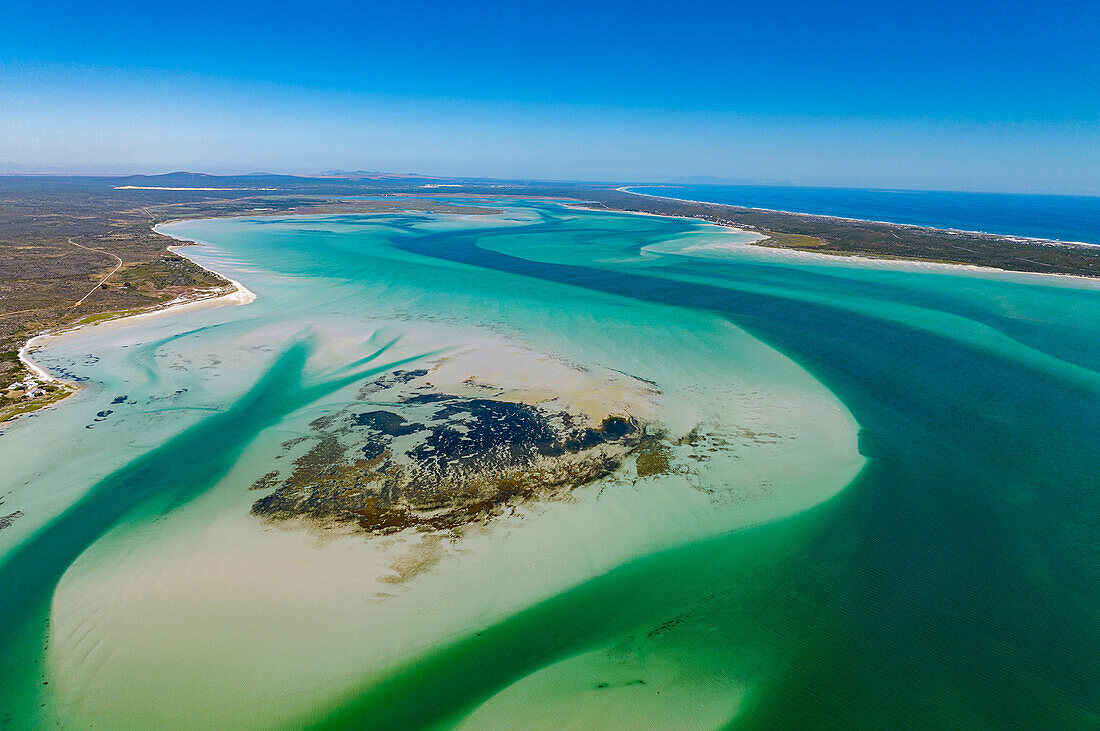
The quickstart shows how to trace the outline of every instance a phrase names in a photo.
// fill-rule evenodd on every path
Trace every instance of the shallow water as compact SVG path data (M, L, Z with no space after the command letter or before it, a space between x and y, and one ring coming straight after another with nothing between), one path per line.
M1066 279L801 257L743 246L751 237L686 220L567 210L553 203L506 201L492 217L406 213L192 221L163 227L174 236L208 242L183 252L255 290L256 302L109 323L53 339L35 360L87 386L63 406L8 426L0 437L2 513L23 512L0 536L0 615L11 639L0 651L2 705L14 726L365 725L769 727L781 724L859 727L984 725L1091 726L1098 720L1096 606L1100 605L1097 508L1100 305L1094 285ZM412 531L384 537L267 524L248 513L258 494L247 489L317 417L356 406L358 385L402 368L445 366L484 380L514 379L516 393L584 392L584 381L531 360L535 353L596 379L586 397L604 407L642 410L673 435L699 430L709 439L676 449L671 473L637 479L628 463L619 474L574 491L572 501L523 505L507 516L441 539ZM607 373L654 387L645 400L607 390Z

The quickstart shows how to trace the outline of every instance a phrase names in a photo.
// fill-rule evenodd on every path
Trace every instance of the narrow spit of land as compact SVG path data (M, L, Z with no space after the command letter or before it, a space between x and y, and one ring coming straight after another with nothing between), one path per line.
M627 188L603 189L592 197L597 205L613 210L695 218L717 224L760 233L766 237L755 245L839 256L851 256L979 266L1021 272L1100 277L1100 246L952 230L806 214L783 212L702 202L687 201L631 192Z

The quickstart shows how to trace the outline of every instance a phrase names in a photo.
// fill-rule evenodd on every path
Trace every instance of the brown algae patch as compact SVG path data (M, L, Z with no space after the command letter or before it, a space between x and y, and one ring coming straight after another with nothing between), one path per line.
M670 473L672 456L670 448L654 437L647 437L642 439L636 451L636 471L639 478Z
M270 491L252 505L252 513L271 521L304 520L316 526L348 526L379 535L415 528L428 532L452 530L466 524L489 521L525 501L564 499L576 487L589 484L618 471L629 456L637 453L643 474L667 472L670 455L640 419L607 402L591 407L602 393L613 393L617 405L624 394L652 395L652 384L631 384L618 376L610 383L556 362L550 366L562 374L569 398L562 398L543 382L535 392L514 380L460 375L454 362L445 361L432 368L391 372L359 387L356 403L310 421L309 431L282 444L282 456L298 453L288 472L270 471L254 482L251 489ZM595 395L581 393L578 379L587 378ZM647 415L649 405L634 397L640 411ZM302 454L298 446L305 441L312 445ZM524 378L533 378L530 369L524 369ZM525 366L534 359L524 356Z
M638 425L621 417L608 417L597 427L578 426L570 413L551 412L526 404L440 394L421 394L410 399L416 407L432 403L431 415L422 422L411 422L395 411L350 409L314 422L312 436L316 444L293 462L293 470L281 481L276 473L267 473L253 484L253 489L277 489L254 503L252 513L271 519L308 518L323 522L352 523L372 533L392 533L411 527L444 530L497 516L509 505L533 498L549 499L613 473L642 439Z
M279 471L271 471L259 478L250 486L249 490L265 490L275 488L279 483Z

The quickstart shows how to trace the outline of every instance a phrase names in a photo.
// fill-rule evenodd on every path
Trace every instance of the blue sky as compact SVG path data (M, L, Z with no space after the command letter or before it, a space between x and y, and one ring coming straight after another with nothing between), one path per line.
M288 3L277 2L49 3L7 0L0 18L0 166L86 170L167 170L313 172L332 168L560 179L661 180L694 174L775 183L1100 194L1100 2L866 2L490 3L486 2Z

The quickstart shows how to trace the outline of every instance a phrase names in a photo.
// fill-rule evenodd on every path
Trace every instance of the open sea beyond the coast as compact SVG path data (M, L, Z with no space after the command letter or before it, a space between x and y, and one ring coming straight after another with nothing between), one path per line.
M1094 281L923 264L837 259L748 246L755 237L692 220L571 209L553 201L389 199L375 212L181 221L159 227L166 235L203 244L178 251L255 292L251 304L197 305L91 326L47 339L31 356L45 369L84 387L61 405L2 426L0 442L0 628L0 727L659 728L1096 728L1100 721L1100 289ZM369 531L352 522L259 512L280 484L315 490L333 471L296 479L313 455L354 448L357 469L373 469L461 395L467 404L505 403L605 424L610 417L632 420L648 439L610 472L568 492L539 492L471 509L468 523ZM810 212L1095 241L1096 199L1061 199L1039 218L1026 209L955 220L965 195L869 192L847 207L823 203ZM788 188L718 201L802 211ZM714 200L699 189L654 189L655 194ZM1071 222L1073 204L1092 213L1090 232ZM385 453L375 448L381 424L396 435ZM447 427L459 442L474 425ZM930 213L920 196L946 201Z
M631 186L630 190L651 195L748 207L940 228L1063 241L1100 244L1100 196L1037 195L933 191L738 185L669 185L665 186Z

